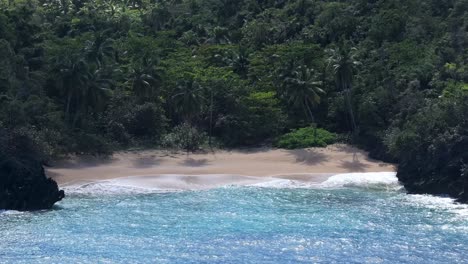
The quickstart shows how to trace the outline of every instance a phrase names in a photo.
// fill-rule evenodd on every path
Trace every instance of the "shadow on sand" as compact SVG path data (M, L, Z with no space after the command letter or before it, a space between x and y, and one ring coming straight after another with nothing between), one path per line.
M150 168L154 166L158 165L161 163L161 159L158 158L154 156L146 156L142 157L139 157L131 161L134 168Z
M193 167L200 167L205 166L209 164L209 160L207 159L198 159L188 158L181 162L180 163L181 165Z
M52 168L56 169L65 168L84 168L95 167L107 164L109 164L117 160L117 159L111 156L77 156L70 159L66 159L57 161L52 163L49 167Z
M341 162L340 167L350 171L353 172L361 172L365 171L368 167L371 167L368 164L362 163L359 159L358 155L355 153L354 152L352 161L345 161Z
M293 155L298 163L303 163L309 165L316 165L327 161L329 159L328 158L325 154L321 153L316 150L312 149L300 149L296 150L290 150L287 152L291 155Z

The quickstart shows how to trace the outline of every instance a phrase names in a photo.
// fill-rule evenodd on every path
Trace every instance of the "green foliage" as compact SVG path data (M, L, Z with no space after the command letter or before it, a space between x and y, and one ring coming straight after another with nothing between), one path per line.
M337 139L337 135L326 130L321 128L305 127L293 131L282 136L275 142L275 146L280 148L291 149L313 147L326 147L327 145L335 143Z
M158 145L163 134L186 123L225 146L257 145L268 143L285 131L312 124L343 134L352 135L352 142L366 148L373 157L398 160L414 139L432 144L440 140L426 133L422 139L413 126L421 120L430 125L432 112L426 109L455 101L466 93L468 80L468 55L466 51L468 16L467 0L440 1L426 0L364 1L360 0L340 1L306 0L276 1L187 0L169 1L109 1L1 0L0 8L0 121L5 128L24 131L49 157L73 152L86 153L106 153L110 146ZM439 127L436 134L450 134L454 128L450 125ZM449 115L441 115L440 125L450 119ZM410 152L416 155L427 150L419 148ZM81 138L95 143L95 147Z
M154 139L158 139L165 131L166 121L162 109L154 104L150 103L145 104L136 106L132 111L125 116L124 126L130 134L136 137L149 137Z
M463 96L463 93L468 93L468 83L457 83L452 81L450 82L449 82L446 88L442 91L442 95L441 96L445 98L453 98L457 96Z
M468 202L468 194L466 187L468 183L466 176L466 165L468 161L468 125L468 94L460 89L457 94L450 97L444 97L439 100L429 101L416 113L405 122L402 128L392 127L387 135L385 142L391 152L400 158L399 177L410 192L425 192L435 194L449 194L458 198L463 202Z
M162 145L167 148L185 150L188 152L193 151L200 149L201 145L206 142L206 133L200 132L197 128L193 126L188 123L182 123L181 125L174 127L171 133L165 135L162 140Z
M221 141L226 145L231 147L241 145L245 146L258 144L267 138L279 135L285 126L286 116L279 106L279 100L275 98L275 92L257 92L250 95L243 99L244 104L241 109L236 109L237 115L227 114L219 118L216 124L216 130L220 133Z
M158 104L149 102L141 104L137 104L138 98L132 98L120 91L114 94L103 121L105 125L105 130L108 136L115 141L125 146L127 146L132 143L137 143L141 141L152 142L157 142L165 132L167 127L167 118L165 117L163 108Z
M259 90L260 89L268 91L275 90L279 84L277 78L278 70L285 67L288 64L292 62L301 62L307 67L319 70L324 68L325 62L323 61L324 51L314 44L306 44L295 42L286 44L268 46L256 52L251 55L251 61L249 71L249 78L257 84Z
M369 32L371 38L379 43L381 43L386 40L399 40L404 33L405 29L406 19L407 15L405 12L401 12L401 10L389 9L383 9L380 13L373 17L373 20Z
M94 134L82 133L74 135L76 139L75 143L71 146L71 150L75 153L81 155L109 155L112 151L110 144L106 139L100 136Z
M356 17L352 14L352 7L345 3L333 2L325 2L321 5L323 9L317 17L317 21L316 24L310 27L311 35L313 40L319 43L329 43L338 40L343 37L348 38L356 31L357 21Z

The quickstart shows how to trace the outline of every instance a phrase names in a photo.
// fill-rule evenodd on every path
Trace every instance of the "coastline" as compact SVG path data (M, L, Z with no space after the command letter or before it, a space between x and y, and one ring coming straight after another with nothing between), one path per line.
M86 183L120 179L126 181L135 180L139 186L152 185L155 180L159 184L166 182L168 186L198 186L216 186L224 184L243 182L255 182L263 178L271 178L295 180L317 183L323 182L334 174L360 172L396 172L396 165L370 159L365 151L343 144L335 144L324 148L314 148L290 150L266 148L259 148L243 150L217 150L213 152L188 154L183 152L174 152L163 150L126 151L118 152L107 158L93 157L75 157L54 163L46 171L47 175L56 181L60 187Z

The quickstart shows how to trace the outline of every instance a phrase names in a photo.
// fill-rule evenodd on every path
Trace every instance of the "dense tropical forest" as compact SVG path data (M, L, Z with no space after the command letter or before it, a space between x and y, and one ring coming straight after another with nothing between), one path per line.
M345 1L307 0L0 0L0 146L0 168L3 185L14 178L13 168L26 166L24 160L37 160L44 164L66 154L108 154L115 150L133 147L183 148L189 151L204 146L231 148L245 146L270 145L284 147L322 146L337 140L345 141L368 149L372 157L399 163L398 176L409 192L447 194L468 202L468 0L349 0ZM11 155L26 147L28 155Z

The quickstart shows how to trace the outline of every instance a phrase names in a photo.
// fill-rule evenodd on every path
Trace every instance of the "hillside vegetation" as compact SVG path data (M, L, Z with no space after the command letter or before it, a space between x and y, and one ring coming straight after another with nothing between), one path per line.
M370 151L372 157L400 163L398 176L410 192L452 195L468 202L468 0L349 0L345 1L305 0L94 0L0 0L0 124L7 133L27 136L38 148L36 159L43 162L68 153L89 154L107 154L117 149L139 146L149 147L170 146L196 150L200 144L228 147L249 146L285 141L288 133L304 127L313 134L330 131Z

